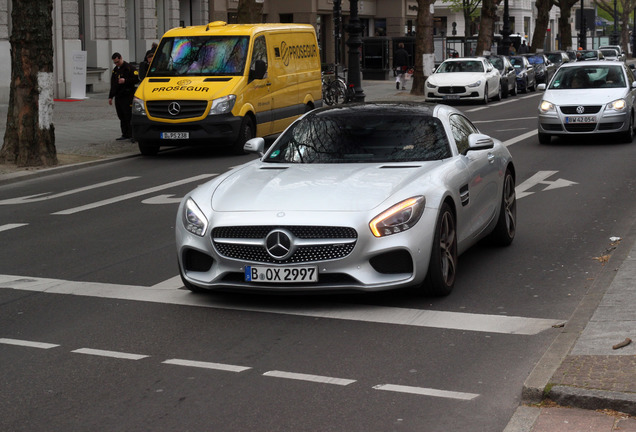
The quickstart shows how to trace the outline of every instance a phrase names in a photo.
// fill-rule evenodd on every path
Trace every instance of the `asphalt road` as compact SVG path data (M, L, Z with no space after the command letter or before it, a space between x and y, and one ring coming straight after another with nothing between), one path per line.
M517 164L518 230L513 246L502 249L479 244L461 257L455 291L445 299L428 298L409 291L356 295L296 296L196 295L184 290L178 279L173 235L178 198L198 184L252 157L189 149L162 152L157 158L136 157L2 186L0 192L0 287L0 304L0 429L15 431L73 430L128 431L216 430L231 431L503 431L519 402L523 382L559 331L551 326L566 321L604 267L600 261L614 236L624 236L636 213L635 186L636 143L619 144L599 139L572 141L556 140L550 145L539 145L535 133L538 92L487 105L460 105L483 132L506 142Z

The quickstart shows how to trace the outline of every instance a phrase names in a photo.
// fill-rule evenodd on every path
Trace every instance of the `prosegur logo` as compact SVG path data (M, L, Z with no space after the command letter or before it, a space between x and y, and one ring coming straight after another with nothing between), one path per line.
M176 85L174 86L157 87L152 90L152 93L157 92L182 91L203 92L208 92L209 88L201 86L197 86L191 85L192 81L187 79L176 81Z
M312 57L317 57L317 49L315 45L295 45L289 46L283 41L280 47L281 49L282 59L285 66L288 66L291 58L300 59Z

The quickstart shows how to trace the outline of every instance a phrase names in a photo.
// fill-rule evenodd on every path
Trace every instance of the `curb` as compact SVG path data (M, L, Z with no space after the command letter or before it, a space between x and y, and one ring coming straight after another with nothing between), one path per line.
M608 408L628 414L632 415L636 415L636 393L628 393L579 388L567 386L558 385L551 388L548 395L551 400L561 405L593 410L601 408Z

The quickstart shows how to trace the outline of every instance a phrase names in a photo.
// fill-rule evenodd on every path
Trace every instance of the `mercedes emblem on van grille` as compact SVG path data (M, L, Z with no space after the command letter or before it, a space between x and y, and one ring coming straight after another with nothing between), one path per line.
M172 115L173 116L175 116L179 114L181 108L179 103L177 102L171 102L168 106L168 113Z
M293 251L291 234L285 230L276 229L278 230L273 230L267 235L265 240L267 252L274 258L278 260L283 260L289 257Z

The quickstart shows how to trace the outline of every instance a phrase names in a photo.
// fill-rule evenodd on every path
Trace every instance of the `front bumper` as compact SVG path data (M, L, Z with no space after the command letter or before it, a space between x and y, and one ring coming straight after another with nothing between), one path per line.
M237 117L231 114L222 114L205 117L201 120L176 123L177 122L164 122L151 120L147 116L133 115L132 120L132 130L134 139L141 142L159 142L169 145L209 144L224 143L232 143L238 138L242 117ZM166 132L187 132L190 139L184 140L162 139L162 134Z
M538 132L550 135L574 135L604 133L620 133L626 131L629 127L629 111L625 110L620 112L605 111L605 107L601 107L598 112L587 115L575 115L564 113L564 108L567 112L574 107L566 107L556 106L556 112L551 112L547 114L539 113L538 118ZM593 117L595 121L590 121L582 123L573 122L572 118Z
M484 87L478 87L472 88L464 86L447 86L445 87L438 87L434 89L428 88L425 89L426 93L426 101L441 101L450 102L460 100L484 100Z

